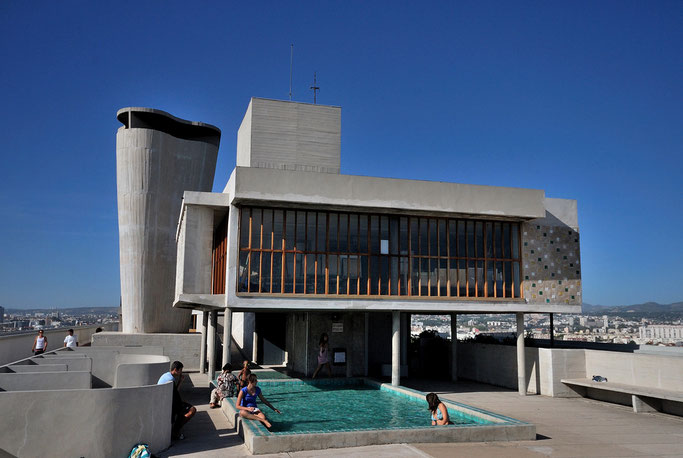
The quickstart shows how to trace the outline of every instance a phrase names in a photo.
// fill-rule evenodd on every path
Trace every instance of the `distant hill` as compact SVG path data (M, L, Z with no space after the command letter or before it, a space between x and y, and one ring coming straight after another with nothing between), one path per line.
M585 303L582 306L583 314L588 315L595 315L625 313L652 314L655 313L683 313L683 302L677 302L669 304L661 304L654 302L648 302L644 303L631 305L611 306L593 305Z

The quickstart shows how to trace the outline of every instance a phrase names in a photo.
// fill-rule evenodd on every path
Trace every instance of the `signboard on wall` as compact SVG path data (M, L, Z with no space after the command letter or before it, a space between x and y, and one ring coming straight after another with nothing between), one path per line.
M332 325L332 332L335 333L342 333L343 331L343 322L333 322Z

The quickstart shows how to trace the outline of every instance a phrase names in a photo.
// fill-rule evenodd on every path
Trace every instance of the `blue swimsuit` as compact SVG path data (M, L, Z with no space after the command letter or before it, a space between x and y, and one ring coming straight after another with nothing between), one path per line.
M434 418L434 415L432 411L431 416L432 421L442 420L443 418L443 416L441 410L437 408L436 413L437 411L437 418Z
M255 389L255 395L250 394L247 387L242 388L243 397L240 406L247 407L257 407L256 400L261 393L261 389L257 386Z

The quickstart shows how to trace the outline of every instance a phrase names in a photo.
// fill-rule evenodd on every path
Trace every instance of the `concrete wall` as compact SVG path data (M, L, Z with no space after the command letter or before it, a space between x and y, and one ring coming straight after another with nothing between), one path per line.
M580 246L576 201L572 200L545 198L544 203L546 210L546 216L522 224L522 268L524 297L532 304L555 304L582 305Z
M614 382L683 392L683 359L676 356L670 356L635 353L620 353L616 354L612 352L585 350L586 368L585 366L586 376L590 378L594 375L600 375L607 378L609 382Z
M178 360L184 363L185 370L199 370L199 365L201 338L201 333L173 334L133 334L104 332L93 335L93 346L97 347L104 346L151 346L163 348L163 355L168 357L171 361Z
M25 331L27 332L14 333L0 336L0 365L4 365L16 361L32 356L31 350L37 331ZM116 331L118 328L118 323L111 323L80 327L74 327L74 334L77 335L80 346L89 343L94 332L99 327L109 331ZM48 351L58 348L63 347L64 338L66 337L68 328L60 328L58 329L49 329L45 330L45 335L48 339Z
M117 131L117 187L122 305L122 330L127 333L172 332L188 331L190 324L190 311L173 307L176 271L176 228L184 191L211 191L214 177L220 131L214 127L180 120L160 111L131 108L120 110L117 116L124 126ZM147 112L159 117L149 119L139 127L129 121ZM200 130L214 133L211 137L199 138L192 133Z
M131 388L90 390L79 389L59 391L0 392L0 410L4 413L3 430L0 436L0 449L15 456L22 457L47 456L64 457L126 457L133 446L139 443L149 443L153 453L158 453L170 445L172 384Z
M60 371L58 372L12 373L0 373L0 389L7 392L12 391L58 390L71 389L91 389L91 373L88 371Z
M252 98L238 132L237 147L237 166L321 172L338 174L340 170L341 107L337 107L285 101Z
M457 360L458 368L458 377L513 389L517 389L517 371L516 346L459 343ZM541 373L539 369L539 353L537 348L525 348L527 393L541 394Z
M211 207L192 205L188 205L184 207L184 212L179 234L177 248L177 262L175 290L177 299L181 294L195 294L202 293L211 294L212 250L214 223L214 211Z
M114 387L118 388L142 386L155 384L164 373L169 371L170 363L168 356L142 355L121 354L116 356L116 373Z

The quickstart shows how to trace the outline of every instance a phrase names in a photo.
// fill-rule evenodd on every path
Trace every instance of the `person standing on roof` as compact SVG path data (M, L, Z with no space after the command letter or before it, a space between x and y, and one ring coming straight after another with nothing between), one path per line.
M41 329L36 337L35 337L32 349L32 352L36 355L42 354L46 351L48 343L48 339L44 336L44 331Z
M74 335L74 331L73 329L69 329L68 331L68 335L65 337L63 346L69 348L75 348L79 346L78 340L77 336Z

